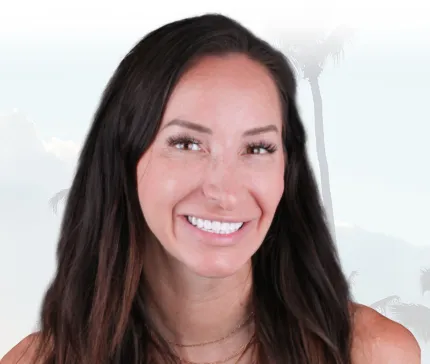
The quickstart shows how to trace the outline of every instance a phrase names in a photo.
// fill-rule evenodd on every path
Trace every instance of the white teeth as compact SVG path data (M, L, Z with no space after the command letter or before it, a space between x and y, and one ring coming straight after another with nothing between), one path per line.
M241 228L244 222L236 223L232 223L215 221L205 220L192 216L188 216L187 218L190 223L200 229L206 231L219 234L229 234L235 232Z

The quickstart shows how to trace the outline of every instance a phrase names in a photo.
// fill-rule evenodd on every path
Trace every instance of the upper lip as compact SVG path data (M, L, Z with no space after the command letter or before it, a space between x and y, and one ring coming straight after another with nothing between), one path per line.
M224 222L235 223L242 223L247 221L249 220L243 219L239 219L231 217L210 216L202 214L185 214L186 217L190 216L205 220L214 221Z

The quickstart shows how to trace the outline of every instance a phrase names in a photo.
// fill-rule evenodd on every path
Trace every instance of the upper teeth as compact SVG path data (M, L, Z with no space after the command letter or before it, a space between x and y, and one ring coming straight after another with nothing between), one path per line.
M188 221L193 225L202 230L222 234L229 234L234 232L240 229L244 222L235 223L223 222L207 220L202 219L192 216L188 216Z

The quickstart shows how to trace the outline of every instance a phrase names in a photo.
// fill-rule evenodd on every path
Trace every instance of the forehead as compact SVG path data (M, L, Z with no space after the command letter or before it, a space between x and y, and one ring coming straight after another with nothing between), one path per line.
M279 95L276 85L267 69L262 65L244 55L234 55L224 56L209 56L201 59L182 76L175 88L167 104L163 124L173 118L184 118L191 121L205 123L213 123L217 121L227 121L254 124L281 123L281 109Z

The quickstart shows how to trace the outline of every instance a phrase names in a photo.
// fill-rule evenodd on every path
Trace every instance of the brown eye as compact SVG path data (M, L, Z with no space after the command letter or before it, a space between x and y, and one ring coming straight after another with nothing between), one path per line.
M181 142L183 143L178 143L174 146L176 146L176 148L181 149L197 151L201 149L197 143L189 142L185 142L187 143Z
M248 154L264 154L269 152L265 149L266 148L261 147L253 147L249 148Z

